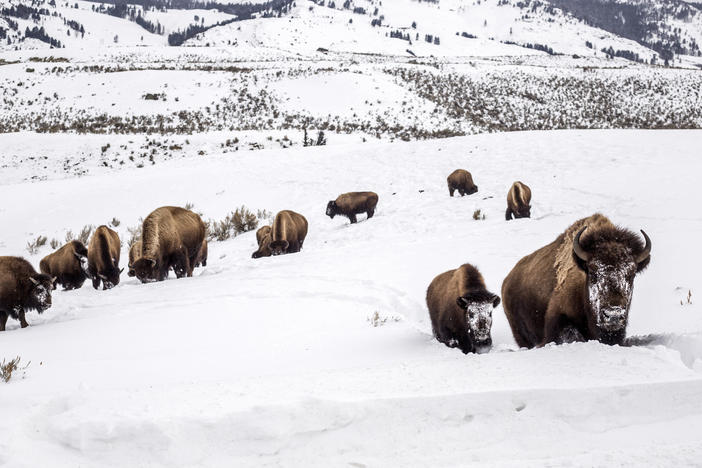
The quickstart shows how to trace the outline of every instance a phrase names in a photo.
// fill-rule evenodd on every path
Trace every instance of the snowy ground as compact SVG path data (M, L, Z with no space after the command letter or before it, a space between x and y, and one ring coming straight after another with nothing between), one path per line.
M158 205L192 203L208 217L220 218L236 207L297 210L310 220L310 233L301 254L253 260L254 233L210 245L209 263L192 278L145 285L127 277L112 291L56 291L52 309L27 317L32 326L22 331L14 320L0 337L0 358L20 356L31 363L24 378L2 384L0 464L15 467L56 466L462 466L476 464L491 466L692 466L702 460L702 310L699 306L702 216L698 213L699 131L556 131L496 134L410 143L351 143L322 147L190 156L149 167L100 172L84 177L28 182L16 174L0 186L1 255L26 255L36 267L49 248L28 257L25 243L39 234L61 238L68 229L120 219L119 235ZM629 335L657 334L657 346L622 348L589 343L517 351L501 308L495 310L492 353L466 356L431 339L424 299L426 287L435 275L468 261L481 268L489 289L499 293L501 281L519 258L554 239L572 221L599 210L626 227L646 230L653 240L652 265L636 280ZM353 225L323 216L327 200L349 190L374 190L381 196L376 218ZM517 179L533 188L533 219L504 222L506 190ZM465 198L448 198L445 177L458 166L472 171L479 193ZM478 222L471 215L479 207L488 217ZM369 320L376 312L383 323L375 328ZM0 146L18 137L0 134ZM680 305L690 290L693 304Z

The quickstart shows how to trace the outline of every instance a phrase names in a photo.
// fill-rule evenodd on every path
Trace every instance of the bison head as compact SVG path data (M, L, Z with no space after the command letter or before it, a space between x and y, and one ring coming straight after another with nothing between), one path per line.
M74 255L79 263L81 269L84 274L87 278L93 279L93 276L90 271L89 267L89 263L88 259L86 255L79 254L78 252L74 252Z
M646 267L650 260L651 240L643 230L641 232L645 240L643 248L639 239L634 234L622 229L615 229L610 232L594 233L586 243L581 241L581 236L587 225L577 233L573 241L573 252L576 263L586 274L587 299L589 304L589 318L590 326L595 329L600 341L609 344L619 344L625 337L628 316L633 290L634 276Z
M142 257L135 261L133 265L135 276L143 283L158 281L160 280L160 273L157 262L156 260L149 258Z
M518 217L523 218L530 218L530 213L531 205L529 204L525 204L523 205L519 205L517 208Z
M29 277L31 284L31 288L29 296L29 308L35 308L40 314L52 306L52 301L51 292L55 287L57 278L42 274L37 274Z
M287 253L287 250L289 246L288 242L284 240L280 240L280 241L271 242L270 246L269 246L271 251L271 255L275 256L280 255Z
M492 343L491 337L492 313L493 309L500 304L500 298L492 293L484 291L475 291L457 298L457 304L465 313L466 331L475 351L479 353L487 351L490 347Z
M328 202L326 210L326 215L333 219L334 217L337 213L337 206L336 201L332 201L334 200Z

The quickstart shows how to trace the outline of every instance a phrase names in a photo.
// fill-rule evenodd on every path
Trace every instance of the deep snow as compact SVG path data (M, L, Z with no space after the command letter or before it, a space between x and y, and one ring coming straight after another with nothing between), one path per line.
M121 219L122 265L126 264L126 229L159 205L192 203L208 217L219 218L240 205L271 210L292 209L307 216L311 231L300 254L253 260L254 232L210 245L209 263L192 278L142 285L124 275L118 288L104 292L91 289L54 293L54 306L43 314L29 313L30 328L22 330L14 320L0 337L0 359L18 356L31 363L24 378L0 385L0 463L9 466L404 466L471 465L506 466L695 465L702 457L702 314L696 298L702 286L697 267L702 259L698 192L700 131L557 131L496 134L409 143L364 143L189 157L143 168L37 182L13 182L0 185L1 255L25 255L36 266L49 247L28 257L25 243L40 234L63 239L64 230ZM520 258L552 240L573 221L598 211L627 227L646 230L653 242L652 265L635 280L629 335L655 334L653 345L625 348L586 343L517 351L501 307L494 312L492 353L466 356L432 339L423 295L433 276L468 261L480 267L489 289L499 294L502 279ZM374 190L381 196L375 218L352 226L344 219L324 216L326 201L350 190ZM533 188L532 219L504 221L506 191L515 179ZM480 191L473 196L449 198L445 176L460 166L471 171ZM479 207L488 217L478 222L471 215ZM691 289L693 305L679 304ZM371 323L375 312L384 323L374 328Z

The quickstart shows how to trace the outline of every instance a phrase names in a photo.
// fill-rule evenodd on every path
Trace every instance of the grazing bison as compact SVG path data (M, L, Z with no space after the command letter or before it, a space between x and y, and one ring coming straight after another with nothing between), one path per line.
M643 230L645 245L635 233L614 225L604 215L596 214L574 223L553 242L520 260L505 279L502 286L503 306L515 339L520 347L542 346L551 342L560 343L576 341L597 340L606 344L621 344L625 337L635 275L646 267L650 261L651 241Z
M57 283L63 286L64 290L68 290L81 288L85 280L90 277L88 254L88 250L83 243L77 240L74 240L67 243L59 249L43 258L40 263L40 269L41 273L57 278Z
M326 210L326 214L332 219L337 215L346 216L352 224L357 222L356 214L366 213L368 218L373 217L378 201L378 195L373 192L350 192L338 196L336 200L329 201Z
M302 248L308 229L308 223L305 217L295 212L288 210L283 210L277 214L272 226L270 247L272 255L278 255L299 252Z
M51 292L55 287L56 278L45 274L37 273L29 262L22 258L16 257L2 256L0 260L0 331L4 331L8 317L19 320L22 328L29 326L24 315L28 311L35 310L41 313L51 307L52 303Z
M270 248L271 238L271 234L272 230L271 226L263 226L256 231L256 237L258 245L258 249L252 254L252 258L267 257L273 255Z
M89 275L92 280L93 288L98 289L102 281L103 286L103 290L111 289L119 283L122 270L119 269L119 265L121 244L118 234L113 230L103 225L96 229L91 238L88 248L88 257Z
M130 277L136 276L134 268L134 264L141 256L142 247L142 243L139 239L139 241L134 242L130 248L129 252L128 275Z
M433 333L437 340L451 347L457 347L466 354L472 352L482 352L488 350L492 343L490 332L492 323L492 310L500 304L500 298L494 294L486 290L483 278L479 271L473 266L469 264L465 264L457 269L445 272L437 276L431 283L427 291L426 300L432 324Z
M507 201L506 220L511 220L513 216L515 219L520 218L529 218L531 206L530 204L531 198L531 191L529 187L518 180L511 187L507 196Z
M447 180L450 196L453 197L455 191L457 190L461 196L468 195L478 192L478 187L474 184L471 173L462 169L457 169L448 176Z
M192 276L193 269L197 262L206 234L206 228L199 215L189 210L178 207L167 206L158 208L148 215L143 223L142 232L142 248L141 257L134 262L133 267L136 275L143 283L155 281L162 281L167 278L169 269L172 267L178 278L185 276Z

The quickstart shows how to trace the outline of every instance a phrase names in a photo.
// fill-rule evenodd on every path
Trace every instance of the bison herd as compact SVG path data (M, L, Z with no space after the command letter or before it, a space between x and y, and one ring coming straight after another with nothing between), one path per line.
M551 243L521 259L504 279L501 291L502 298L487 290L482 275L474 265L466 264L436 276L428 287L426 301L434 335L438 341L467 353L485 351L491 347L492 312L501 302L515 340L520 347L532 348L550 343L596 340L606 344L620 344L624 342L635 276L650 263L651 241L643 230L643 241L633 232L615 225L602 214L594 214L571 225ZM93 234L87 247L74 239L40 261L40 274L25 259L17 257L0 257L0 331L4 331L8 317L19 320L22 328L28 326L24 314L34 309L40 313L52 306L51 292L59 284L66 290L81 288L86 279L91 279L94 288L110 289L118 285L123 269L119 268L121 243L117 233L106 226L99 226ZM198 214L183 208L166 206L156 209L143 220L141 237L129 250L128 276L137 278L143 283L165 280L172 269L177 278L192 276L194 268L207 264L207 228ZM260 227L256 233L258 247L251 257L256 258L299 252L302 248L309 228L305 216L290 210L282 210L275 216L272 225ZM373 217L379 197L375 192L344 193L327 204L326 216L346 216L352 224L357 222L357 215L363 213L369 218ZM517 180L508 191L506 219L530 217L531 189ZM459 168L447 177L450 197L457 191L462 196L478 192L470 172Z

